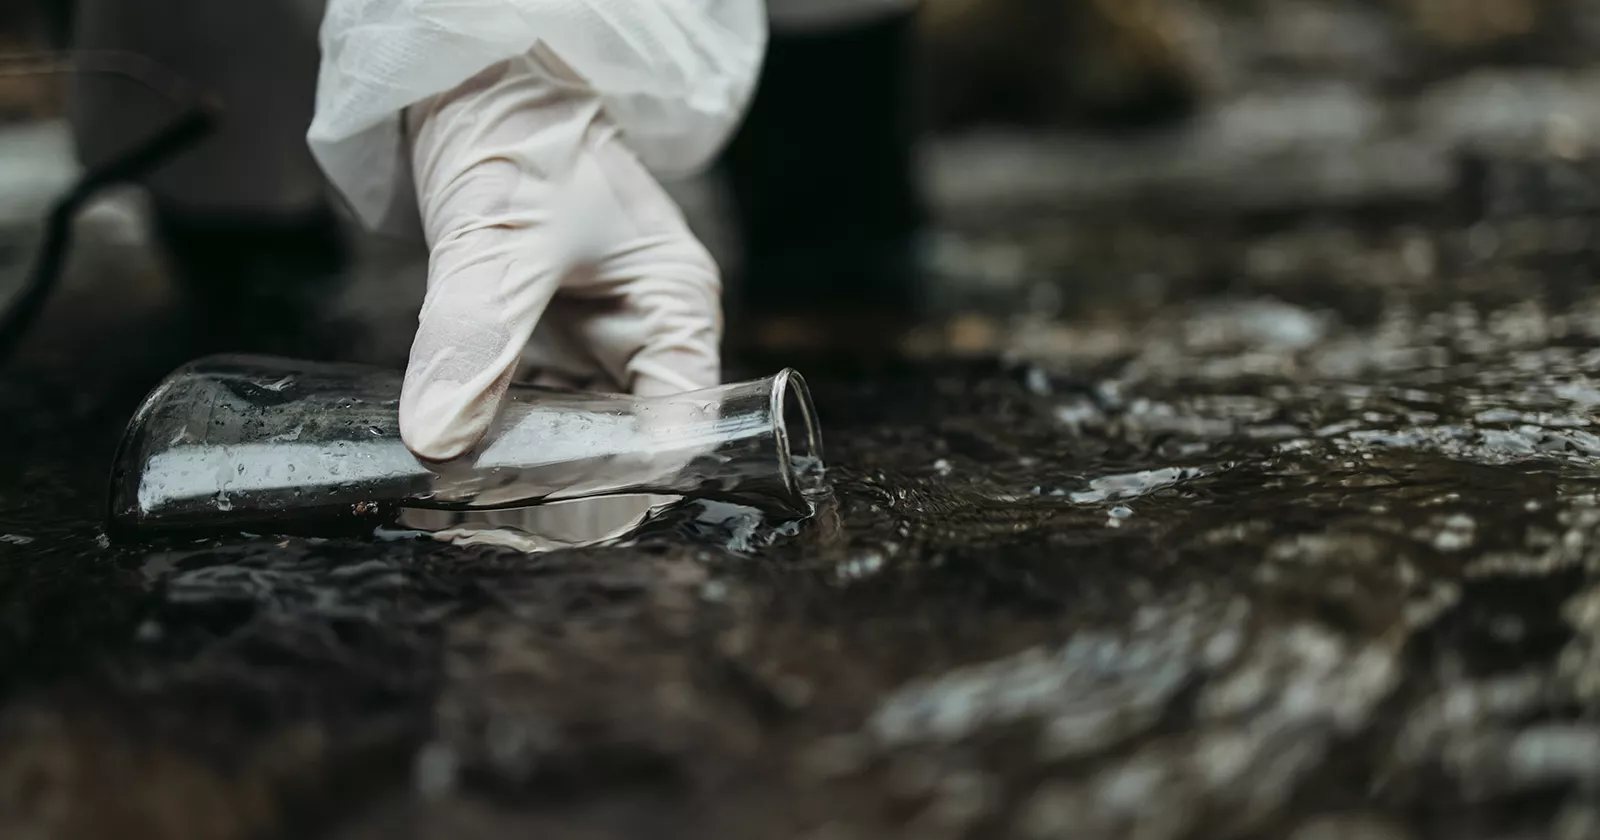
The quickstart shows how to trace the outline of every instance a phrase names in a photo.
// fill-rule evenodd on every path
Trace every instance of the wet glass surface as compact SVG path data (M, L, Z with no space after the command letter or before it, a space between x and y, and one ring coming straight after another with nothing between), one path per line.
M113 469L111 515L116 530L138 532L193 528L291 533L278 528L318 520L391 522L397 508L460 510L525 508L550 502L649 492L727 499L805 514L809 509L807 490L822 491L820 471L807 488L800 465L821 455L804 380L790 369L772 377L656 399L512 386L506 391L495 426L469 456L443 466L425 464L408 450L399 435L400 371L384 367L337 365L276 357L223 355L192 361L159 383L130 420Z

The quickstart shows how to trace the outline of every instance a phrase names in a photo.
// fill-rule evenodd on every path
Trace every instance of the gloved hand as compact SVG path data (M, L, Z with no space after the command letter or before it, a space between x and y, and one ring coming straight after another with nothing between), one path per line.
M454 89L417 103L406 112L419 208L431 254L427 291L399 405L401 435L416 455L444 461L467 453L489 428L507 384L524 361L534 381L655 395L717 385L720 377L721 287L716 264L688 228L677 207L623 141L597 96L551 53L540 49L493 66Z

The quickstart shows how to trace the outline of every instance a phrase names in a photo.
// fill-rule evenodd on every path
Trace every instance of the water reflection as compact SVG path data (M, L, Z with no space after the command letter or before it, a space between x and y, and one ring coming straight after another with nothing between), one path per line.
M680 497L651 495L626 495L567 501L526 508L495 511L447 511L412 509L402 510L397 520L398 532L385 528L384 533L396 536L425 534L435 539L465 546L477 545L492 546L533 554L560 549L603 545L621 540L638 528L650 514L680 501Z
M1170 267L1164 300L1123 302L1138 318L1054 322L1009 332L1008 361L918 363L861 376L808 371L827 431L835 492L807 522L774 522L726 503L618 499L472 517L409 513L395 539L230 537L111 547L97 531L105 468L119 420L21 376L0 380L0 406L20 422L0 443L11 470L0 474L0 668L10 720L37 721L27 755L0 745L0 796L29 797L28 767L88 766L136 748L166 759L108 766L106 788L180 792L193 766L247 766L205 794L259 823L304 800L347 814L348 802L293 780L348 773L390 794L352 837L400 836L413 818L447 836L503 835L538 827L606 834L617 812L700 836L748 836L776 826L835 825L843 836L1186 837L1217 836L1580 836L1592 824L1600 692L1600 376L1600 295L1580 272L1504 275L1520 264L1485 261L1458 230L1414 224L1389 236L1325 221L1288 233L1202 224L1119 235L1138 246L1071 279L1150 260ZM93 802L65 776L45 776L62 801ZM399 760L361 763L374 740L392 747ZM1208 261L1227 287L1182 273Z

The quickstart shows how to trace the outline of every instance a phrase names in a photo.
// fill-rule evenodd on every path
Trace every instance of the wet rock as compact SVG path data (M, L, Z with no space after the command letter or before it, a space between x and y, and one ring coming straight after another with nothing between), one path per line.
M1379 840L1408 840L1412 835L1394 822L1377 815L1355 813L1351 814L1332 814L1313 818L1296 827L1290 836L1290 840Z

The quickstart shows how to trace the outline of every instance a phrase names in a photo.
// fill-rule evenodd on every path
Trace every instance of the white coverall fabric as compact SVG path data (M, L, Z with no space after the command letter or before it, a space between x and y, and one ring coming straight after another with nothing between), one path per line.
M488 67L538 46L547 49L599 94L608 113L645 164L660 174L692 173L719 150L739 120L753 90L766 42L766 20L761 0L330 0L320 33L322 53L315 117L307 137L314 156L361 220L373 227L391 226L406 202L401 111L415 102L453 88Z

